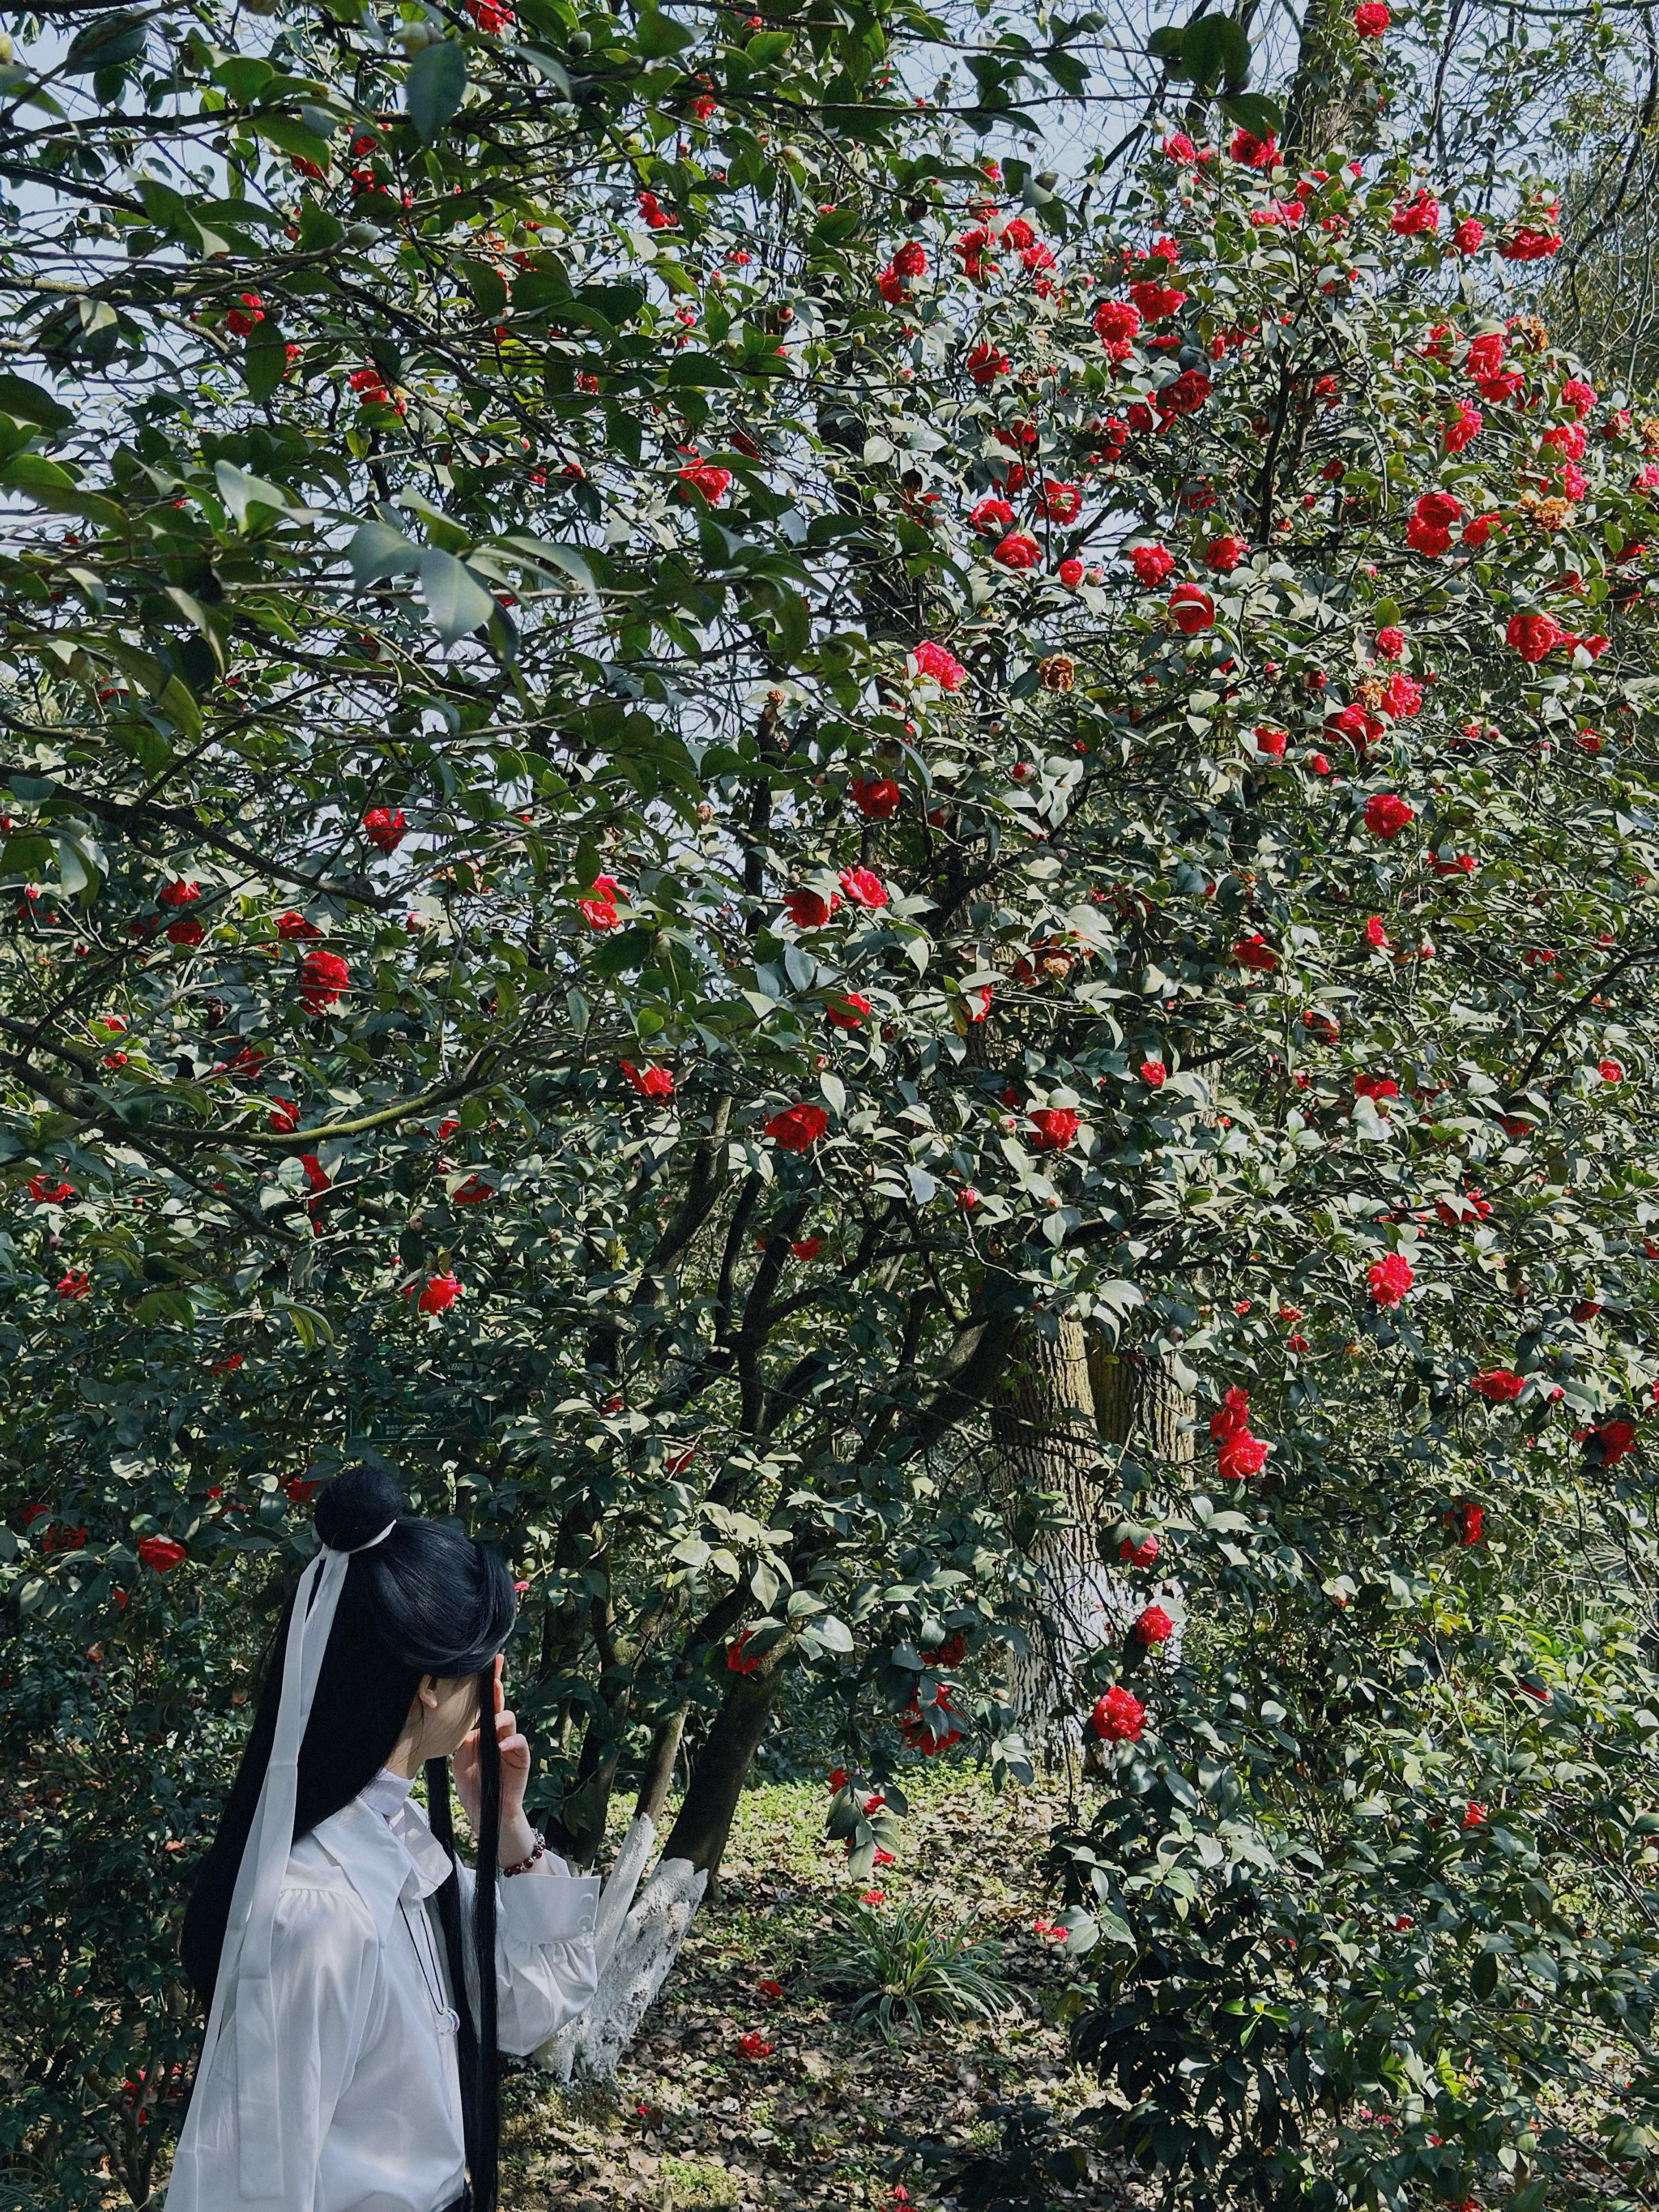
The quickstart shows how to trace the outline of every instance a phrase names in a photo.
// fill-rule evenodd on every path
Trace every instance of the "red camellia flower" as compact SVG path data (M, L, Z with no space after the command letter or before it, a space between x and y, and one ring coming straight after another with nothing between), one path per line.
M1176 628L1183 635L1189 636L1198 635L1212 628L1214 620L1214 603L1209 593L1196 585L1182 584L1175 586L1170 594L1167 605Z
M838 1002L832 1003L826 1007L826 1018L832 1025L843 1030L854 1030L860 1027L872 1012L872 1006L867 998L854 991L848 991Z
M665 1067L648 1064L641 1069L623 1060L619 1064L620 1073L641 1097L651 1098L664 1098L672 1095L675 1086L672 1073Z
M1083 562L1075 556L1069 556L1060 562L1056 571L1060 581L1068 588L1075 589L1083 580L1085 572Z
M1484 418L1479 410L1466 402L1460 402L1456 413L1446 425L1443 438L1444 451L1449 457L1460 453L1480 434L1484 424Z
M1390 217L1389 228L1395 234L1402 236L1433 234L1437 229L1440 212L1437 201L1425 190L1419 190L1410 200L1396 204Z
M271 1100L268 1127L275 1133L290 1133L299 1126L300 1110L297 1102L283 1097L276 1097Z
M817 1237L810 1237L792 1242L790 1248L792 1254L797 1260L810 1262L822 1249L823 1239Z
M185 916L170 924L166 933L168 942L187 948L195 948L204 940L204 929L200 921L193 916Z
M618 919L617 905L618 888L616 879L602 873L596 877L587 896L577 901L578 908L592 929L608 930L617 926Z
M298 995L302 1005L313 1014L319 1014L339 1000L349 983L349 973L346 962L337 955L323 950L314 950L303 956L298 969Z
M1221 1480L1231 1481L1243 1480L1260 1473L1266 1462L1268 1448L1267 1443L1244 1430L1224 1437L1218 1445L1218 1474Z
M163 885L157 894L158 902L167 907L175 908L197 901L200 896L199 886L192 880L173 880Z
M1167 423L1168 417L1194 413L1206 403L1212 388L1210 378L1199 369L1186 369L1170 383L1160 387L1153 395L1154 403Z
M988 386L1000 375L1007 372L1010 366L1008 357L990 342L981 340L972 348L966 358L966 368L970 379L980 386Z
M1479 219L1468 217L1458 222L1451 233L1451 244L1459 254L1470 255L1479 251L1484 240L1485 226Z
M772 1978L763 1978L756 1983L756 1994L768 2002L775 2002L781 1999L783 1993L783 1987L781 1982Z
M817 892L805 889L797 889L785 895L783 903L787 914L798 927L813 929L823 927L841 903L838 895L831 893L827 899Z
M1360 0L1360 4L1354 9L1352 21L1358 37L1367 40L1380 39L1389 26L1390 19L1389 10L1382 0Z
M1422 688L1412 678L1401 672L1395 672L1389 678L1381 703L1383 711L1393 720L1407 719L1420 711L1423 700Z
M1460 1543L1468 1549L1478 1545L1482 1538L1484 1524L1484 1509L1477 1504L1465 1501L1454 1507L1451 1516Z
M285 941L300 941L320 936L321 932L318 926L296 911L289 909L276 917L276 927L278 936Z
M895 812L902 796L899 785L890 777L883 776L871 779L854 777L849 784L849 796L857 810L868 819L886 819Z
M1065 525L1075 520L1081 511L1083 501L1081 489L1075 484L1046 478L1036 502L1038 513L1047 520Z
M1097 1737L1104 1741L1139 1741L1145 1725L1145 1706L1126 1688L1120 1685L1113 1687L1097 1700L1090 1717L1089 1728Z
M1638 1432L1633 1423L1625 1418L1601 1423L1593 1432L1599 1447L1599 1463L1605 1468L1615 1466L1635 1448Z
M1236 131L1228 149L1229 157L1237 162L1255 169L1265 171L1273 168L1278 158L1276 138L1272 133L1260 139L1240 126Z
M1136 1640L1147 1646L1155 1646L1168 1641L1174 1632L1174 1623L1163 1607L1155 1604L1146 1607L1133 1623L1133 1633Z
M1258 754L1278 760L1285 756L1288 733L1267 726L1258 726L1253 732L1253 740Z
M826 1133L828 1116L823 1109L811 1103L799 1102L770 1118L764 1124L765 1133L784 1151L804 1155Z
M462 1296L462 1288L457 1278L450 1272L429 1278L420 1291L416 1302L417 1310L423 1314L437 1314L447 1310Z
M1235 943L1231 948L1231 957L1242 967L1255 972L1271 972L1277 968L1278 957L1260 933L1254 933Z
M139 1559L159 1576L167 1574L187 1557L185 1547L169 1537L151 1534L141 1540L137 1547Z
M899 275L908 279L916 278L927 274L927 264L925 248L920 241L911 240L902 244L895 252L890 264Z
M749 1649L754 1632L744 1628L726 1648L726 1664L729 1671L745 1675L752 1674L759 1664L760 1654Z
M677 479L681 500L695 504L700 501L712 507L719 505L729 489L732 480L731 471L697 459L679 470Z
M1617 1084L1622 1081L1624 1073L1621 1063L1613 1059L1603 1059L1597 1063L1597 1072L1604 1081L1609 1084Z
M1040 564L1041 553L1036 539L1027 532L1014 531L1004 537L993 551L992 558L1000 565L1017 572L1028 570Z
M1518 613L1510 617L1505 632L1505 642L1529 664L1536 664L1561 645L1568 642L1569 635L1549 615L1540 613Z
M932 680L946 692L956 692L966 680L966 670L944 647L932 641L923 640L913 649L911 659L917 675ZM984 501L981 507L994 504L1006 507L1006 502ZM1007 509L1007 520L1012 521L1012 509Z
M1155 279L1138 280L1128 287L1131 301L1140 315L1148 322L1158 322L1176 313L1185 301L1186 295L1180 289L1168 286Z
M1246 558L1248 548L1243 540L1228 534L1213 539L1206 546L1204 556L1206 566L1216 574L1229 574Z
M1389 841L1415 817L1414 809L1395 793L1373 793L1365 801L1364 817L1367 829L1380 838Z
M70 1270L54 1285L55 1294L61 1302L73 1302L87 1296L90 1288L90 1276L83 1271Z
M889 904L889 896L885 887L872 872L860 867L842 871L838 879L843 894L850 903L868 910L878 910Z
M1129 301L1108 301L1100 302L1094 311L1093 327L1102 342L1109 344L1124 343L1133 339L1141 326L1142 318L1139 308Z
M1559 234L1522 224L1501 239L1498 248L1499 257L1510 261L1528 263L1552 257L1559 250L1561 240Z
M29 1196L38 1203L60 1203L75 1194L74 1188L65 1181L51 1177L41 1172L32 1178L27 1187Z
M985 534L1000 536L1011 528L1015 520L1014 510L1009 501L999 496L990 495L981 500L969 510L967 519L970 527Z
M1141 1080L1150 1087L1156 1088L1162 1086L1166 1080L1167 1072L1165 1066L1162 1061L1155 1059L1148 1059L1141 1063L1139 1071Z
M1399 1253L1390 1253L1367 1269L1366 1280L1370 1297L1378 1305L1389 1308L1398 1307L1414 1280L1414 1273L1408 1261Z
M1499 1369L1480 1372L1471 1378L1470 1386L1472 1390L1495 1403L1514 1402L1524 1389L1524 1377L1512 1371Z
M1406 641L1403 631L1397 627L1390 625L1380 629L1376 634L1375 643L1378 657L1386 659L1398 659L1404 652Z
M476 1175L471 1175L449 1194L452 1205L469 1207L487 1203L495 1195L495 1187Z
M737 2048L743 2057L752 2061L758 2061L771 2054L774 2046L762 2037L757 2031L749 2031L738 2038Z
M1433 557L1445 552L1450 543L1450 528L1461 520L1462 510L1458 501L1449 494L1432 490L1417 499L1407 526L1406 541L1409 549Z
M1033 1150L1041 1151L1064 1149L1071 1145L1076 1136L1079 1124L1077 1114L1070 1109L1048 1108L1033 1109L1030 1116L1032 1132L1030 1140Z
M396 850L408 832L405 819L402 809L390 810L384 806L376 806L368 810L362 817L362 827L370 842L382 853L389 854Z
M1120 1544L1119 1559L1144 1569L1151 1566L1159 1555L1159 1539L1152 1534L1137 1542L1131 1537L1125 1537Z
M1487 1811L1485 1806L1474 1801L1468 1801L1460 1824L1462 1828L1466 1831L1475 1829L1485 1825L1487 1820Z
M1138 580L1145 588L1152 589L1160 585L1174 569L1176 563L1175 556L1161 544L1141 544L1128 548L1128 557Z

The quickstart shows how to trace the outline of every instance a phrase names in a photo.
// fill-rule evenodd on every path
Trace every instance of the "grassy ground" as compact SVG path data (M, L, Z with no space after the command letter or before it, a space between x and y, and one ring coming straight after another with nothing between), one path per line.
M822 1838L824 1792L805 1785L766 1785L747 1793L725 1864L722 1903L698 1916L657 2008L623 2063L614 2094L584 2090L568 2099L526 2075L510 2087L502 2212L613 2212L620 2204L666 2212L758 2212L759 2207L932 2205L955 2191L951 2166L1000 2137L992 2108L1029 2096L1064 2114L1098 2093L1069 2065L1060 2011L1070 1978L1062 1948L1032 1932L1042 1893L1039 1859L1058 1806L1040 1790L994 1796L973 1774L927 1776L911 1799L902 1863L875 1876L889 1902L931 1900L940 1915L999 1942L1018 2006L1000 2020L945 2025L892 2044L847 2026L845 2010L814 1987L814 1965L836 1899L859 1893L845 1874L842 1847ZM1057 2200L1096 2212L1152 2203L1153 2196L1097 2156L1090 2174ZM770 2050L747 2057L738 2039L755 2033ZM775 2000L757 1990L763 1980L782 1984Z

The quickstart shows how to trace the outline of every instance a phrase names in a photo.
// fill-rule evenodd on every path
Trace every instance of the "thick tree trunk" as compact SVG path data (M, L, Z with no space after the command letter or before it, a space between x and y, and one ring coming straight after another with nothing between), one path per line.
M717 1871L745 1779L772 1713L781 1685L781 1669L763 1661L751 1674L735 1675L721 1706L698 1748L680 1810L665 1849L665 1860L684 1859L697 1871L712 1877Z
M659 1826L666 1805L684 1733L686 1708L682 1705L661 1721L656 1728L646 1759L635 1810L635 1820L647 1820Z
M1097 1337L1090 1346L1089 1369L1094 1407L1102 1438L1118 1446L1138 1445L1152 1459L1183 1468L1192 1465L1194 1455L1191 1401L1176 1385L1165 1361L1156 1356L1119 1354Z
M1085 1335L1081 1323L1068 1315L1052 1334L1030 1330L1024 1339L993 1403L990 1430L998 1451L998 1480L1012 1535L1022 1550L1022 1501L1034 1492L1060 1495L1066 1516L1065 1526L1036 1542L1031 1553L1036 1583L1028 1650L1011 1656L1009 1698L1034 1750L1050 1760L1063 1756L1071 1736L1072 1680L1078 1662L1099 1642L1097 1586L1103 1576L1097 1550L1098 1498L1091 1475L1099 1455Z

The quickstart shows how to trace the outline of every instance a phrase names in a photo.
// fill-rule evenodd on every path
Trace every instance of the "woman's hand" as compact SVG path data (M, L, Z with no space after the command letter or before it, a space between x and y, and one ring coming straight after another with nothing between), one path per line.
M501 1677L502 1662L499 1655L495 1662L495 1722L500 1764L501 1814L498 1863L509 1866L530 1856L534 1847L533 1834L523 1813L523 1802L531 1772L531 1749L527 1739L517 1730L514 1713L504 1706ZM480 1829L479 1731L476 1725L453 1754L453 1772L457 1792L475 1837Z

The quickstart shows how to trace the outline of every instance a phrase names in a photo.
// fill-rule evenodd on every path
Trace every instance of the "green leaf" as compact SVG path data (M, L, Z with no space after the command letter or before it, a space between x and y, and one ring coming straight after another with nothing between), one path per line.
M665 58L678 53L692 40L695 34L690 27L681 24L658 9L653 9L641 13L635 34L636 42L641 55L653 59Z
M452 554L431 547L420 554L418 563L422 596L428 613L444 643L449 647L487 623L498 611L497 602L465 566Z
M1278 102L1263 94L1248 92L1229 93L1219 103L1224 113L1257 138L1263 138L1276 134L1282 127L1282 111Z
M361 524L346 550L358 591L370 583L394 574L413 571L421 564L421 550L399 531L382 522L372 520Z
M41 386L14 373L0 373L0 411L57 434L72 428L76 417L71 410L64 407Z
M148 39L147 17L139 14L123 11L95 18L77 32L60 67L63 74L72 76L85 76L120 65L142 55Z
M419 138L431 145L460 106L467 85L466 59L461 46L453 40L446 40L423 48L410 64L406 82L407 109Z
M287 368L287 348L282 330L269 314L256 325L246 341L244 357L244 379L252 398L261 403L270 396L281 384Z
M292 157L308 160L326 171L331 163L330 143L294 116L274 112L256 114L249 118L258 137Z
M240 528L247 529L249 509L264 507L277 516L289 511L292 503L289 494L264 479L252 475L222 459L215 463L215 479L221 497Z

